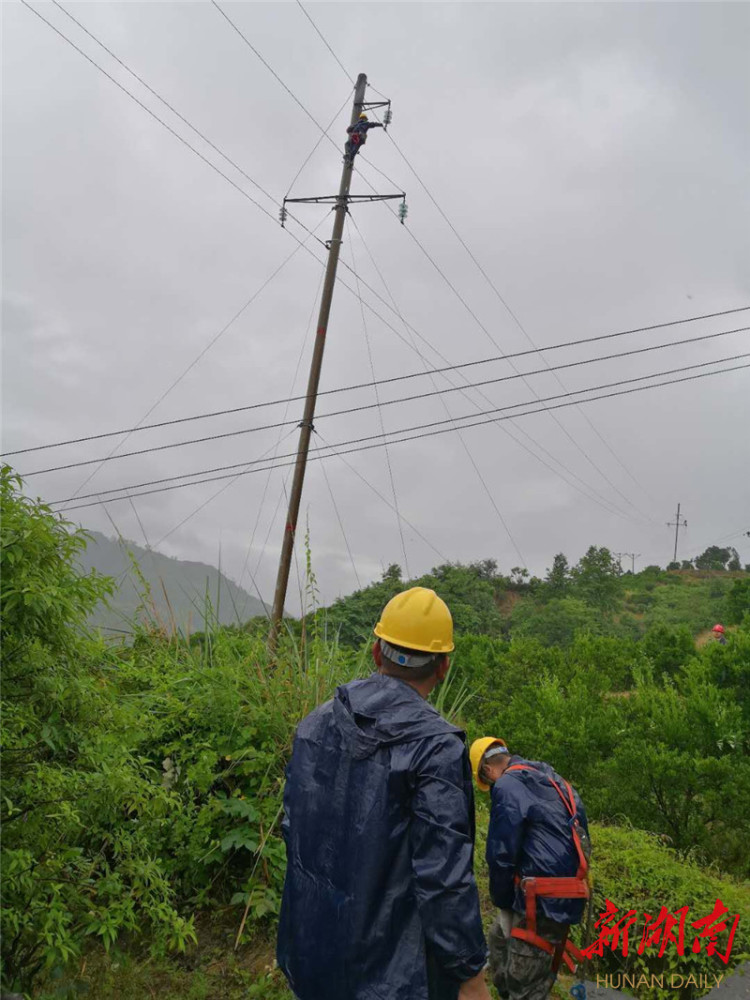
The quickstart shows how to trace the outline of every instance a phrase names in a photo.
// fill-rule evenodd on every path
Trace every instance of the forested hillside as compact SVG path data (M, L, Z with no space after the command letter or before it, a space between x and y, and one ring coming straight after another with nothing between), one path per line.
M209 628L191 637L134 622L134 641L113 644L85 631L88 615L111 586L105 577L79 569L85 538L23 495L8 469L2 477L2 664L3 985L39 1000L79 997L176 1000L291 1000L273 961L273 940L286 858L279 830L284 769L297 722L341 683L369 671L370 630L387 598L403 586L394 567L382 581L296 623L290 621L274 664L268 662L263 624ZM580 791L592 820L595 902L641 913L690 906L691 920L709 914L718 898L740 919L728 965L703 951L683 959L654 947L625 959L606 952L587 972L725 972L750 951L750 575L720 570L619 575L605 549L591 549L569 572L558 557L546 581L531 581L520 571L506 577L492 564L440 567L425 579L452 605L460 634L449 680L438 689L437 707L467 729L468 736L498 734L517 752L553 763ZM488 800L479 797L476 866L487 921L492 918L483 855ZM727 625L728 643L703 642L702 631L718 619ZM669 995L644 985L638 994L653 1000ZM679 994L687 1000L699 993L692 986Z
M570 646L577 632L633 640L659 635L692 648L692 639L718 622L739 624L750 603L750 573L724 567L738 564L734 550L711 548L692 564L666 571L652 565L635 574L624 572L608 548L591 546L572 567L564 554L555 555L544 579L529 577L527 570L516 568L503 575L492 558L469 564L445 564L414 580L402 581L400 567L392 564L379 582L338 601L319 613L329 630L338 634L344 643L356 645L368 635L383 604L406 585L421 585L435 589L449 603L458 634L481 634L503 639L534 638L544 645Z
M129 630L134 618L153 619L172 629L176 628L188 632L204 629L206 610L221 624L234 624L265 613L263 604L229 579L213 566L199 562L174 559L125 539L113 540L98 532L89 532L90 540L77 557L84 571L94 570L113 579L116 585L106 602L102 601L92 610L91 623L111 631Z

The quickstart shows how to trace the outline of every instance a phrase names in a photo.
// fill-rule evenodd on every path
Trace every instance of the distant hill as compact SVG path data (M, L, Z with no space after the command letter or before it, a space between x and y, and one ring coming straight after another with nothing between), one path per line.
M231 581L214 567L204 563L174 559L142 547L128 540L121 543L97 532L89 532L91 538L86 549L78 558L83 570L95 569L119 582L108 608L102 605L93 613L92 622L107 629L129 630L131 621L137 616L142 620L155 617L168 628L173 628L173 620L180 630L194 632L204 629L204 613L207 595L211 605L221 624L236 624L267 613L262 603ZM129 554L137 563L150 591L150 598L144 598L144 586L133 567Z

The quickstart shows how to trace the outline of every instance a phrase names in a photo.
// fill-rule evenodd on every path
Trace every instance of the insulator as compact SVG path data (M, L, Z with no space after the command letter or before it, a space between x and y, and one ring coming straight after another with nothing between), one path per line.
M285 205L282 205L279 211L279 220L282 227L284 227L288 217L288 211Z
M392 111L389 106L384 113L383 118L383 123L386 127L390 125L392 121Z
M408 215L408 207L405 201L402 201L399 205L398 210L398 214L402 225L405 221Z

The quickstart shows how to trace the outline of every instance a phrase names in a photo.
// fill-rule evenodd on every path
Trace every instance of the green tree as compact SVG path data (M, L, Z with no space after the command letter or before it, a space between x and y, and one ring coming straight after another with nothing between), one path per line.
M695 560L695 565L698 570L708 570L721 571L726 569L729 562L734 558L738 559L736 551L730 547L722 548L714 545L709 547L700 555Z
M603 610L612 610L617 606L618 584L618 564L607 547L591 546L571 572L576 594L589 603Z
M728 623L735 624L739 624L742 622L744 615L750 613L750 579L736 579L732 587L726 597L726 606L727 610L725 616Z
M514 608L511 617L511 634L515 637L537 638L544 646L569 646L578 631L587 630L596 633L601 632L604 624L600 616L592 612L592 608L585 601L572 597L555 597L544 603L538 603L531 601L521 601Z
M650 659L655 668L657 675L664 672L672 674L687 663L695 654L695 646L693 638L687 626L671 626L664 624L658 624L651 627L642 638L640 644L641 651Z
M552 568L548 569L545 582L550 593L558 597L563 596L570 584L570 567L566 556L562 552L554 556Z
M746 876L750 873L747 845L750 838L750 760L744 749L745 720L731 692L707 681L706 663L696 657L672 680L661 683L648 671L641 671L634 693L621 703L622 717L612 755L605 764L601 777L610 800L601 804L605 811L624 813L637 827L668 835L673 846L683 853L698 850L705 859L721 860L723 865Z
M162 866L153 859L149 838L163 821L170 797L161 785L151 785L143 762L132 753L128 737L114 735L122 726L120 701L112 698L108 686L113 665L111 652L86 633L86 620L93 607L112 590L109 579L77 571L73 561L87 539L47 507L22 495L20 479L6 466L0 476L0 599L2 603L2 824L3 830L2 987L26 990L44 967L62 966L80 950L83 939L91 934L110 946L122 930L134 930L150 921L157 941L183 945L194 936L192 921L181 918L172 905L172 892Z

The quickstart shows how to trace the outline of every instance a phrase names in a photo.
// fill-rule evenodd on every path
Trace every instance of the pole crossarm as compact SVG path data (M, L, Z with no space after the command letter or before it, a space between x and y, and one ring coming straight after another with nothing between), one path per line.
M400 193L384 194L359 194L349 195L345 198L347 203L363 203L392 200L403 200L405 197L405 192ZM340 195L325 195L300 198L285 198L284 203L339 204L340 200Z
M385 107L391 107L391 100L384 100L382 101L367 101L355 102L355 107L365 110L370 110Z

